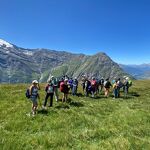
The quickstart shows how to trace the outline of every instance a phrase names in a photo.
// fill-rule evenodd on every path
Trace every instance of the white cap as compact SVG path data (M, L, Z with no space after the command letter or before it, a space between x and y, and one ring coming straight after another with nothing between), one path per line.
M35 84L33 83L38 84L38 81L37 80L33 80L32 83Z
M51 79L55 77L53 76L51 76Z
M129 80L129 77L126 77L126 80Z
M68 81L68 79L66 77L64 81Z

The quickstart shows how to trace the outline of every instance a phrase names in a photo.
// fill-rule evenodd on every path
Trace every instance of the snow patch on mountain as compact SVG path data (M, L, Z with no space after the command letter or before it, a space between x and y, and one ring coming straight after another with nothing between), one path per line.
M13 45L1 39L0 40L0 47L5 46L3 47L12 48L13 46Z
M33 52L31 51L25 51L23 52L25 55L32 56L33 54Z

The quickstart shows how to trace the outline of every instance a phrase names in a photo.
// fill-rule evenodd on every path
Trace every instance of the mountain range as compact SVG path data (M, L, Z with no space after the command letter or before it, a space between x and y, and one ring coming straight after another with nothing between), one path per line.
M120 67L126 72L130 74L136 79L150 79L150 63L148 64L134 65L124 65L120 64Z
M98 78L102 77L106 78L111 77L109 78L120 77L121 77L125 75L132 77L127 73L125 73L121 67L116 63L106 54L102 52L100 52L94 55L90 56L82 54L75 54L63 51L59 51L46 49L30 49L22 48L10 43L0 39L0 82L3 83L28 83L32 81L33 79L37 79L41 82L46 82L49 76L49 75L53 75L57 77L61 77L63 75L67 74L68 76L80 78L82 75L86 75L90 78L94 76Z

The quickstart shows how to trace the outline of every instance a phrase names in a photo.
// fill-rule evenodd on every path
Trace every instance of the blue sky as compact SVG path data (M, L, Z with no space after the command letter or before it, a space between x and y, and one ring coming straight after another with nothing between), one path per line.
M25 48L46 48L58 50L66 50L75 53L94 54L101 51L107 53L115 62L126 64L133 64L150 63L150 0L0 0L1 9L0 10L0 38Z

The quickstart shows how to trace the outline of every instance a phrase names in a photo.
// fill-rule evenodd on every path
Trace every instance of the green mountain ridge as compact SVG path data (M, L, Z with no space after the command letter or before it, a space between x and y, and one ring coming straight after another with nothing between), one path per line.
M86 55L82 54L75 54L63 51L59 51L44 49L27 49L21 48L11 44L11 47L8 47L10 45L9 43L7 47L4 43L3 45L0 45L0 82L3 83L26 83L30 82L34 79L38 79L41 82L46 82L49 76L49 75L53 75L57 77L61 77L63 75L67 74L68 76L80 78L83 74L89 76L90 79L93 75L97 78L104 77L104 78L111 77L109 78L120 77L126 75L130 76L122 70L118 64L114 62L111 58L104 53L101 52L91 56Z

